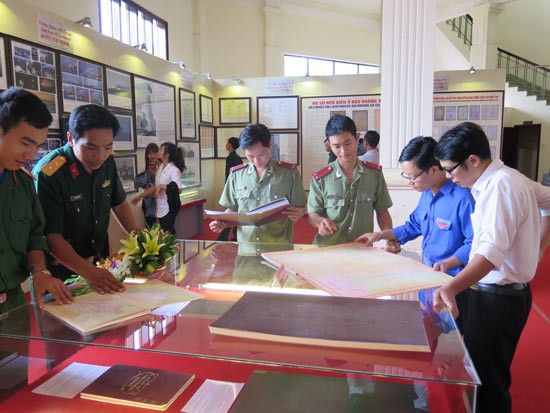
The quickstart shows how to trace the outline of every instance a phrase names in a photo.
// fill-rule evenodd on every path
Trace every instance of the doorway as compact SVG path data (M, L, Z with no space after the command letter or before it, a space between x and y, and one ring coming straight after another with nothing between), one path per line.
M524 124L511 127L504 127L502 150L502 160L504 164L517 170L534 181L538 181L539 152L540 150L541 124Z

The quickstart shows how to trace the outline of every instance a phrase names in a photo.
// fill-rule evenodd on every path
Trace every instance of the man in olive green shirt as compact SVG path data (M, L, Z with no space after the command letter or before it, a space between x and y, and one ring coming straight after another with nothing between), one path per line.
M238 226L238 241L251 244L243 244L239 250L239 254L258 255L262 252L266 251L266 247L256 243L292 244L293 234L293 224L305 214L306 198L300 176L295 165L273 160L270 151L272 144L271 135L267 127L261 124L250 124L244 128L240 136L240 145L244 150L249 162L232 168L219 202L227 211L240 212L246 212L269 202L286 197L291 205L284 213L289 217L260 226ZM228 225L221 221L211 221L210 227L213 232L220 232Z
M137 228L126 199L125 192L118 176L114 160L112 156L113 140L120 127L115 116L105 108L97 105L83 105L73 110L69 119L68 144L49 153L36 165L33 171L37 177L37 191L46 217L45 234L51 250L48 260L48 267L56 277L64 280L72 274L78 274L85 278L91 288L100 293L113 293L125 290L124 286L116 280L108 270L96 267L95 260L108 256L109 252L108 228L111 210L123 228L128 232Z
M346 116L336 115L329 120L325 129L325 134L330 144L331 149L337 157L336 161L331 162L328 166L313 174L311 181L308 202L308 211L310 223L319 229L315 237L314 244L321 245L333 245L355 241L362 234L373 231L373 216L376 212L377 221L381 230L392 228L392 220L388 210L393 205L380 166L364 162L360 162L357 157L357 144L359 136L356 131L356 127L352 119Z
M32 274L32 284L37 303L42 306L42 295L49 291L59 304L72 303L70 291L62 282L56 279L46 270L45 253L48 249L43 233L44 227L44 215L34 189L33 178L29 172L23 169L23 165L33 160L40 146L46 142L48 127L52 121L52 117L47 108L33 93L13 87L0 94L0 264L0 314L27 302L20 285ZM22 324L26 320L19 320Z

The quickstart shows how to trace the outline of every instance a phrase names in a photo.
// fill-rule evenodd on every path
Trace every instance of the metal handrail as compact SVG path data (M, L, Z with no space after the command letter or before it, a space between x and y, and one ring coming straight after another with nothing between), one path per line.
M463 39L463 43L471 47L472 43L472 30L473 20L470 15L465 15L453 18L446 21L447 24L451 25L453 31L457 32L458 38Z
M514 54L498 48L498 53L497 64L499 68L505 68L508 81L513 84L526 91L528 94L535 95L540 99L550 101L550 92L547 87L550 74L549 65L541 65L530 61Z

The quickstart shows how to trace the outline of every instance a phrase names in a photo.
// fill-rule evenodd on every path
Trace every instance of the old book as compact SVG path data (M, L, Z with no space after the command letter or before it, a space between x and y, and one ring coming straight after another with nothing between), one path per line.
M348 243L339 245L312 249L262 253L262 257L276 267L284 266L286 271L299 275L317 287L335 296L360 297L377 297L402 293L435 287L444 285L453 278L442 272L435 271L414 259L390 253L377 248L368 247L360 243Z
M414 402L416 396L413 385L409 384L361 380L349 375L348 378L287 373L271 371L255 371L252 375L239 395L232 408L230 413L277 413L281 412L290 413L325 413L344 412L349 413L372 412L416 412Z
M144 283L128 285L126 291L121 293L100 295L94 292L75 297L73 303L66 305L60 305L55 302L51 302L44 305L43 309L82 334L89 334L106 328L150 313L152 309L170 304L202 298L202 295L190 291L158 280L152 280Z
M280 220L287 217L283 213L290 205L288 199L285 197L270 202L262 205L245 213L228 212L208 210L204 210L205 216L212 219L222 221L233 226L242 225L251 225L260 226L275 221Z
M166 371L127 365L118 364L111 367L81 392L81 398L123 405L159 410L166 410L194 379L194 374L183 372Z
M422 320L421 310L418 302L408 301L286 294L253 292L246 292L227 312L209 326L211 333L244 338L275 341L289 343L347 348L430 352L430 350Z

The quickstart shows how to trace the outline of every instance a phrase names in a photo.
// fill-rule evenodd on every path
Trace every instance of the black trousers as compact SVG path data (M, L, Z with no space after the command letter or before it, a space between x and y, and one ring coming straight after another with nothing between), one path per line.
M158 219L159 223L161 227L164 231L169 231L173 234L176 234L175 226L175 222L177 215L179 211L175 211L177 212L170 212L163 217L159 218Z
M488 412L511 413L511 396L509 390L511 383L511 374L510 369L515 351L523 329L526 323L532 304L532 295L529 285L524 290L518 291L513 295L501 295L483 291L467 290L467 297L462 316L462 330L466 346L482 383L478 391L476 412L481 413Z

